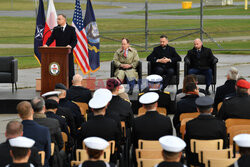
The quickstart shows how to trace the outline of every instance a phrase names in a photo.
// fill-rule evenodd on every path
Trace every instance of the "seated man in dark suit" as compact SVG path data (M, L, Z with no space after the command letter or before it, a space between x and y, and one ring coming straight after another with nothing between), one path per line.
M193 49L189 50L185 58L184 59L185 63L189 64L191 67L191 69L189 69L188 74L200 74L205 75L206 79L206 94L210 95L209 88L210 84L211 86L212 78L212 71L211 66L212 64L216 64L218 61L218 60L213 54L211 50L211 49L204 47L202 41L198 38L194 40L194 45Z
M34 167L33 164L29 163L28 161L31 154L31 149L35 143L36 142L32 139L26 137L20 136L19 137L13 138L9 140L10 148L10 152L9 152L12 158L13 162L7 165L7 167Z
M235 67L231 67L227 74L227 81L223 84L225 85L222 85L218 87L217 87L215 96L214 101L214 112L217 113L217 107L220 102L224 102L223 101L226 97L227 95L231 94L235 94L236 92L235 86L237 78L238 78L238 71Z
M218 120L213 116L211 114L213 110L213 99L207 96L203 96L205 97L200 97L196 99L195 104L196 102L198 112L200 112L200 115L192 120L187 122L186 125L186 133L184 138L187 145L186 150L186 155L188 164L197 165L202 165L198 163L198 154L194 153L191 153L190 142L191 139L209 140L212 139L223 139L223 148L227 148L227 136L225 124L222 120Z
M236 135L233 139L235 143L239 146L239 152L241 156L235 163L230 166L231 167L246 167L250 166L250 134L238 134L240 135Z
M6 139L6 141L5 142L0 144L0 165L1 167L11 163L12 161L12 159L9 153L10 151L10 147L9 140L16 137L24 135L23 134L23 126L20 122L16 121L11 121L7 124L5 133ZM32 147L31 150L31 154L29 160L29 162L33 164L33 165L37 167L41 167L41 160L39 155L38 154L38 150L34 147Z
M167 135L169 136L164 136L159 139L159 141L163 149L162 152L162 156L164 161L163 161L158 164L154 166L156 167L171 167L169 166L178 167L186 167L179 161L181 161L182 153L183 149L186 147L186 143L181 139L175 136Z
M175 112L174 109L174 102L171 101L170 92L164 91L162 91L162 82L163 78L161 76L154 74L152 75L150 75L146 78L148 82L148 87L145 88L142 92L143 93L139 93L138 98L138 99L144 94L148 92L154 92L158 93L159 97L158 102L158 107L162 107L166 108L167 112L167 114L173 114ZM138 106L141 107L141 106L142 105Z
M34 146L40 151L45 151L45 165L43 166L47 167L50 166L48 162L51 154L51 142L50 133L48 128L40 125L34 121L33 120L33 114L34 112L31 105L28 101L21 101L17 106L17 110L19 115L22 120L23 128L23 136L30 138L36 141Z
M179 61L181 61L181 58L176 51L175 48L172 47L168 45L168 39L166 35L161 35L160 38L160 46L155 47L152 53L147 57L147 61L150 61L152 64L153 69L152 70L152 74L157 74L163 77L163 85L162 89L163 89L168 85L171 80L171 79L175 72L174 70L175 64Z
M99 94L94 95L92 99L89 102L89 106L92 110L94 114L94 117L86 122L82 124L81 128L79 132L79 140L80 148L82 148L81 146L82 142L85 138L94 136L103 138L104 139L108 141L113 140L115 140L117 146L119 146L120 141L121 137L121 129L119 129L116 122L112 119L105 117L104 117L106 110L108 104L112 97L112 95L110 91L106 91L105 93Z
M235 118L250 119L250 114L249 110L250 106L250 95L249 97L250 89L250 83L247 81L243 79L241 79L237 81L236 86L236 96L224 100L220 110L217 116L219 119L224 120L228 119L229 118Z
M186 84L185 87L186 92L186 96L182 97L180 101L178 102L177 103L177 109L175 114L173 118L173 123L176 130L177 136L181 135L180 134L180 126L181 124L180 119L180 115L183 113L190 113L197 112L197 107L195 102L196 100L199 96L199 91L196 84L191 82L191 83Z
M91 92L90 90L82 86L82 79L83 79L81 75L79 74L75 74L73 77L72 84L73 84L68 91L67 94L66 98L70 100L71 101L87 103L88 105L88 103L91 98L92 97Z
M168 116L164 116L160 114L156 111L157 107L159 96L157 93L153 92L150 92L146 93L140 97L139 102L143 104L143 107L147 110L146 114L136 118L135 119L132 129L133 142L136 149L138 146L138 141L139 139L150 140L157 140L161 137L167 135L171 135L173 134L173 130L170 118Z

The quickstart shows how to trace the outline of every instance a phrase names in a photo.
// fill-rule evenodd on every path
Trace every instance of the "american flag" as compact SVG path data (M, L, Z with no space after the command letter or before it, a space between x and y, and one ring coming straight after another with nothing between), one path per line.
M88 51L88 42L84 26L82 15L82 10L80 4L80 0L76 0L75 7L72 24L75 28L78 42L77 43L76 47L73 49L73 53L77 61L77 62L81 69L84 74L89 73L90 69Z

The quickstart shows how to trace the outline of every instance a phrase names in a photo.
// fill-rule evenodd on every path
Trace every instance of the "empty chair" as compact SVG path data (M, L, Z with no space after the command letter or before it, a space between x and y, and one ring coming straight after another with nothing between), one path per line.
M225 119L225 123L227 130L232 126L237 125L250 125L250 119L240 119L234 118L230 118L226 120Z
M233 137L239 134L244 133L249 133L250 135L250 125L234 125L236 126L232 126L227 129L227 131L229 135L229 144L232 145L233 145Z

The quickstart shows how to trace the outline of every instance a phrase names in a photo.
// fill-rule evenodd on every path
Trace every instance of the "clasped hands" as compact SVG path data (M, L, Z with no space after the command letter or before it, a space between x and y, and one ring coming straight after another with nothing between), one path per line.
M69 45L65 46L68 48L73 48ZM43 47L47 47L49 46L45 44L44 46L43 44Z
M160 59L156 59L158 60L156 62L160 63L164 63L165 64L171 61L171 59L164 57Z
M120 67L124 69L127 69L132 67L132 65L128 64L120 64Z

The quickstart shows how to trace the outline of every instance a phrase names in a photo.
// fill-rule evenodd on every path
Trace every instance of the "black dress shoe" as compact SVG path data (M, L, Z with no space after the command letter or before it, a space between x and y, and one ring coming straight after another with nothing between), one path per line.
M208 90L206 90L205 94L206 92L206 95L211 95L210 91Z
M131 87L127 93L128 95L132 95L133 93L133 87L131 90Z

